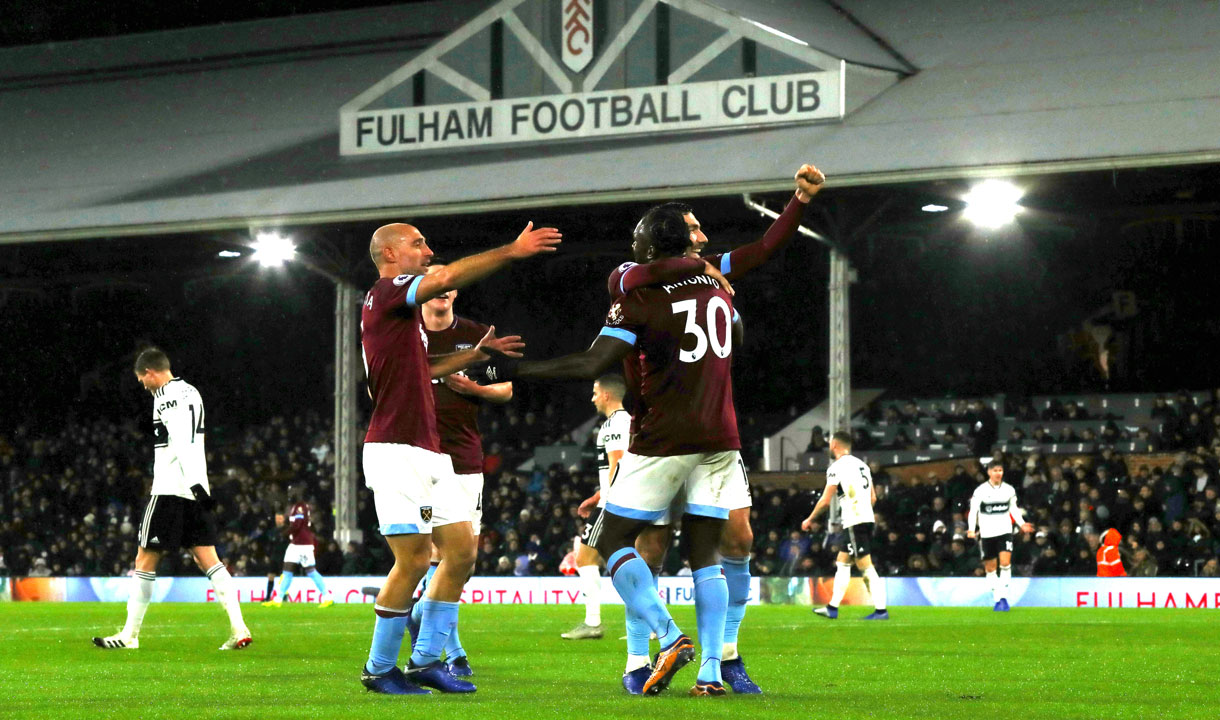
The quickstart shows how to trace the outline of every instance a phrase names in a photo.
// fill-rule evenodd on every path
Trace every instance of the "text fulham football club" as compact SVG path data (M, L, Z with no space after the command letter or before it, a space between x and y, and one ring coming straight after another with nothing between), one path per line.
M760 78L731 80L586 93L352 112L343 118L347 132L342 133L344 155L575 138L588 138L684 130L727 128L765 124L781 124L841 118L838 92L825 92L826 82L837 83L840 75L829 71Z

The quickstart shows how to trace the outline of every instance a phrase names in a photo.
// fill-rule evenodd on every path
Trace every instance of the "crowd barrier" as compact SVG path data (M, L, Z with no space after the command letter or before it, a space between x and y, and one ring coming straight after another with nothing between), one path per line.
M1010 584L1009 603L1028 607L1161 608L1220 609L1220 578L1174 578L1014 577ZM473 577L462 594L463 604L533 604L572 605L582 603L578 579L565 577ZM991 606L990 582L984 578L899 577L885 579L889 606L928 606L951 607ZM105 578L12 578L11 587L0 581L0 597L20 601L88 602L126 602L130 586L129 577ZM750 604L822 605L830 602L833 585L833 577L767 578L753 578ZM209 581L201 577L160 577L154 587L154 602L214 602L216 597ZM327 585L337 603L371 604L383 577L328 577ZM659 596L670 605L691 605L695 601L691 577L666 577L659 580ZM235 578L241 603L265 601L266 578ZM842 605L872 605L872 599L860 578L852 578ZM319 594L310 582L298 580L288 594L287 602L318 602ZM606 577L601 582L602 604L621 604L620 598Z
M570 605L583 603L578 579L573 577L487 577L475 576L466 584L461 602L471 604L539 604ZM11 599L18 601L86 602L126 602L132 584L128 577L13 578ZM158 577L154 587L153 602L214 602L216 597L209 580L203 577ZM353 577L336 576L325 579L336 603L372 604L377 588L385 581L384 576ZM659 595L667 603L673 605L692 605L694 601L693 582L690 577L664 577L659 580ZM266 601L266 577L234 577L240 603ZM310 580L298 578L288 592L286 602L317 602L321 598ZM601 582L601 603L606 604L621 604L621 600L607 577ZM759 603L759 579L752 579L751 604Z

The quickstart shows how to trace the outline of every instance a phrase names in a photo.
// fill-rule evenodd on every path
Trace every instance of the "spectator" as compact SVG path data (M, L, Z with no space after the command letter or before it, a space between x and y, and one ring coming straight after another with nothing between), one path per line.
M1158 566L1156 561L1146 548L1140 547L1134 554L1130 576L1137 577L1156 577L1158 570Z

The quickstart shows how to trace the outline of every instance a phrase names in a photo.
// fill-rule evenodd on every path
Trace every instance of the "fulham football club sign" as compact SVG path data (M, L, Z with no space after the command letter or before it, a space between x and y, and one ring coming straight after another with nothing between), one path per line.
M592 13L594 0L563 0L562 26L563 40L561 51L563 63L571 72L578 73L584 70L592 60L593 54L594 26Z
M342 155L356 155L618 137L632 135L737 129L840 120L844 113L845 62L780 31L727 12L702 0L501 0L345 104L340 111L340 148Z

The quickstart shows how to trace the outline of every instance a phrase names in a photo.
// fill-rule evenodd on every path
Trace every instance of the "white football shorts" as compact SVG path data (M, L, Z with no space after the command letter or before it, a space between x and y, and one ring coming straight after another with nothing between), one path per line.
M467 521L471 522L473 534L478 535L481 531L481 520L482 512L481 501L484 479L481 473L453 475L450 480L436 483L433 488L434 511L433 516L433 527Z
M739 451L733 450L670 456L644 456L626 452L620 462L606 501L606 511L624 517L656 523L660 520L668 521L671 511L723 519L727 519L730 510L750 506L749 485Z
M289 544L286 550L283 561L285 564L292 563L299 565L302 569L316 567L315 554L315 547L311 544L305 545Z
M468 505L456 506L451 493L437 498L435 491L437 484L454 484L454 473L450 456L410 445L389 443L365 443L363 453L363 463L366 485L373 493L380 531L383 535L430 534L434 524L445 524L467 519L470 511ZM438 518L445 518L445 522L433 522ZM441 507L436 506L438 500L443 503Z

